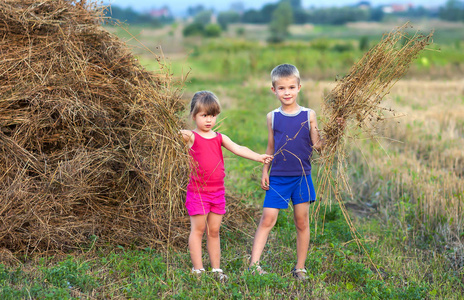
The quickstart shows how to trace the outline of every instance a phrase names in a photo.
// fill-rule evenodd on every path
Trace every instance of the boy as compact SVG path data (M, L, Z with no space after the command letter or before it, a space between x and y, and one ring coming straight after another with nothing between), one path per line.
M291 199L294 210L294 220L297 232L297 261L292 273L296 279L307 279L305 267L305 262L309 246L309 204L316 200L316 195L311 176L311 167L310 160L312 149L321 149L321 142L317 128L316 113L312 110L298 105L297 97L301 88L299 72L295 66L288 64L283 64L274 68L271 73L272 85L271 89L281 103L281 107L267 114L268 142L266 154L274 155L274 160L270 163L265 164L263 168L261 186L266 192L263 208L263 213L259 225L255 234L250 263L250 268L255 272L261 275L266 273L258 264L269 234L276 222L279 210L287 208Z

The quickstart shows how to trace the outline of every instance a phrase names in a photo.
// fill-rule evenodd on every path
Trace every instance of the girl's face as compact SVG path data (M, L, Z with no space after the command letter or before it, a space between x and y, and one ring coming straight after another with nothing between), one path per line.
M217 115L208 115L205 110L200 110L198 113L193 116L193 120L195 121L197 129L202 132L207 132L211 131L215 124L217 119Z

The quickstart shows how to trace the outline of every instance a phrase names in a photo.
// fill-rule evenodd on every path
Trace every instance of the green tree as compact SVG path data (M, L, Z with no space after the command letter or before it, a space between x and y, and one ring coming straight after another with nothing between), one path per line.
M261 12L260 10L263 20L264 23L270 23L274 17L274 12L278 7L280 4L281 3L278 3L274 4L267 4L262 7ZM285 0L283 1L287 1L289 0ZM283 2L282 0L281 4Z
M198 23L204 25L204 26L210 23L211 23L212 11L208 10L204 10L195 15L194 19L194 23Z
M217 24L208 24L204 29L203 35L206 37L219 37L221 34L221 26Z
M202 35L204 31L204 25L199 23L195 23L195 22L186 26L183 30L183 36L188 37L186 36Z
M384 13L381 7L375 7L377 8L372 8L370 11L369 21L379 22L383 20L384 17Z
M301 9L302 7L301 0L290 0L291 7L294 9Z
M452 21L464 21L464 2L456 0L448 0L444 7L441 8L439 14L440 18L445 20Z
M228 25L234 23L238 23L240 20L240 16L237 12L233 11L227 11L225 12L221 12L218 14L217 21L223 30L226 30Z
M243 14L242 18L242 22L245 23L260 24L265 23L264 20L262 13L260 11L253 9L249 10L248 10Z
M280 2L277 7L272 14L272 20L269 25L270 35L268 41L274 43L278 43L284 41L289 34L288 30L289 26L293 23L293 14L291 5L289 1L285 0Z
M308 22L309 17L309 13L305 10L301 8L299 9L294 9L293 12L293 19L295 24L304 24Z

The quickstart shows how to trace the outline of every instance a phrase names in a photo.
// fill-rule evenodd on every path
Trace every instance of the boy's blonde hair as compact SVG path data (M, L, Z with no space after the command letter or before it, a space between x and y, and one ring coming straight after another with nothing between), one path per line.
M195 116L199 111L204 110L207 115L217 115L221 112L221 108L217 96L213 93L209 91L198 91L193 95L190 105L190 115Z
M275 86L275 82L281 78L286 77L291 77L293 76L297 78L298 82L299 85L300 83L300 75L298 70L294 65L288 64L283 64L276 66L271 72L272 87L273 86Z

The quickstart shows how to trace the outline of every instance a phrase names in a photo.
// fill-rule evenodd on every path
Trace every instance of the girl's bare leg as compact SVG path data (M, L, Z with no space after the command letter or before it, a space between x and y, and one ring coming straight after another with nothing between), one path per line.
M207 238L207 248L209 255L211 263L211 268L219 269L220 267L221 252L220 245L220 235L219 233L223 215L216 214L212 212L208 213L207 222L206 234Z
M206 227L206 223L207 215L195 215L190 217L191 225L191 231L189 237L188 245L193 266L194 269L203 269L202 256L202 238Z

